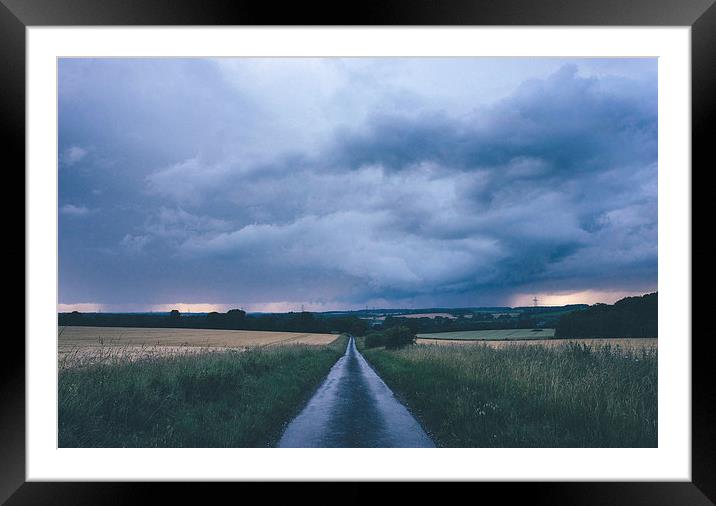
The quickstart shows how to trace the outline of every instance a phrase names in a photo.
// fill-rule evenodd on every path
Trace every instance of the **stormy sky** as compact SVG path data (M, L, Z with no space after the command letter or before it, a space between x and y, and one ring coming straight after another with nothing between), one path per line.
M373 307L452 307L529 304L535 295L542 303L611 302L625 295L655 291L657 286L657 63L655 59L515 59L459 58L309 59L63 59L59 61L59 310L225 310L234 306L252 310L320 310Z

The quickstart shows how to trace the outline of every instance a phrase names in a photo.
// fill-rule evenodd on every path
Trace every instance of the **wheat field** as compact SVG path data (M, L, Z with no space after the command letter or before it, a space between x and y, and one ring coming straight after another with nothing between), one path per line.
M550 339L554 337L555 329L551 328L543 329L510 329L488 330L477 330L446 332L418 334L418 338L430 339L461 340L515 340L522 339L526 340L539 339Z
M526 346L539 345L551 348L565 346L570 343L578 343L594 347L599 347L608 345L612 347L618 347L624 350L632 350L648 348L658 349L658 340L655 338L613 338L591 339L536 339L532 340L522 339L483 340L449 339L434 339L418 337L417 344L458 345L469 346L482 345L497 349L515 346Z
M97 362L104 362L122 359L135 359L232 350L242 351L250 348L265 347L286 344L326 345L335 341L338 336L334 334L232 330L157 328L90 327L80 326L63 326L58 328L58 358L61 367L66 367Z

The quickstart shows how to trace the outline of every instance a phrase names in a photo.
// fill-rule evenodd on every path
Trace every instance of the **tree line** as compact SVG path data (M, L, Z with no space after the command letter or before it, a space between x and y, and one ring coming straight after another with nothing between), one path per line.
M298 332L315 333L343 332L364 337L369 331L379 334L401 326L400 335L405 334L404 328L412 334L478 330L556 328L555 337L578 338L611 337L657 337L658 327L658 305L657 292L639 297L627 297L611 305L604 304L569 306L560 308L522 308L517 317L504 314L496 317L486 312L474 312L472 319L460 314L457 318L436 317L411 318L388 315L381 323L371 326L367 320L354 315L335 315L306 312L299 312L268 314L248 314L240 309L231 309L225 313L213 312L205 314L183 314L176 310L166 313L59 313L58 318L59 325L156 328L186 328Z
M593 305L586 309L563 315L559 320L555 332L555 337L566 338L590 338L613 337L619 338L658 337L658 293L654 292L640 296L624 298L611 305L601 303Z
M344 332L356 335L364 335L368 328L368 322L355 316L321 317L309 312L296 312L276 314L249 315L241 309L232 309L225 313L213 312L205 314L184 315L175 309L169 313L130 314L126 313L58 313L58 324L62 326L90 326L155 328L184 328L271 331L316 333Z
M463 317L451 318L438 316L434 318L425 317L417 318L411 318L399 316L387 316L382 323L373 327L377 330L385 330L399 326L405 327L418 334L478 330L529 329L543 327L550 327L550 323L554 326L558 317L546 317L542 315L535 315L524 313L515 316L503 315L496 317L489 313L476 312L472 318Z

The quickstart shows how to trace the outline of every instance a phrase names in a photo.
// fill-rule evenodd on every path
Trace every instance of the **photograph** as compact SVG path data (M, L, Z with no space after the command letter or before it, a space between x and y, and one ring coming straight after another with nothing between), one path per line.
M57 447L62 448L659 448L658 332L660 315L658 301L659 57L397 57L57 57Z
M701 298L694 291L694 221L708 215L695 206L699 173L716 162L710 125L716 115L716 0L632 0L628 6L582 0L504 0L500 2L400 0L354 6L233 2L131 2L116 0L0 0L0 115L9 177L23 167L24 212L24 339L5 339L0 385L0 504L134 504L167 497L168 486L184 500L205 499L207 488L238 489L257 483L462 483L515 503L573 505L631 504L709 506L716 500L716 418L710 338L694 326Z

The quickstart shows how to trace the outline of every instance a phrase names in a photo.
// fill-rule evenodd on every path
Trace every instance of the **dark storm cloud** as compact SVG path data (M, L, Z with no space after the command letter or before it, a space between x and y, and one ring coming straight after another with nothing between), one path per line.
M487 100L480 96L489 78L466 83L458 103L435 85L390 74L380 62L327 60L218 62L181 61L66 62L60 66L60 301L150 305L175 301L253 304L286 301L306 301L329 306L361 306L367 303L435 305L506 304L515 293L550 291L634 291L655 289L657 261L657 113L655 63L616 61L606 74L602 65L545 63L545 69L512 85L512 91ZM454 79L474 74L473 66L498 64L464 60L448 68ZM446 63L397 61L396 67L427 73L432 66ZM294 90L273 82L296 76Z
M656 88L650 83L641 85L615 80L577 77L577 66L567 65L544 80L532 80L521 85L513 95L493 105L468 112L465 118L457 119L438 113L415 116L379 115L372 117L362 133L341 132L331 160L340 166L355 168L369 164L379 164L387 169L400 170L420 162L435 162L456 169L469 169L506 165L519 158L540 159L548 175L605 169L616 164L622 166L656 159L657 137Z

